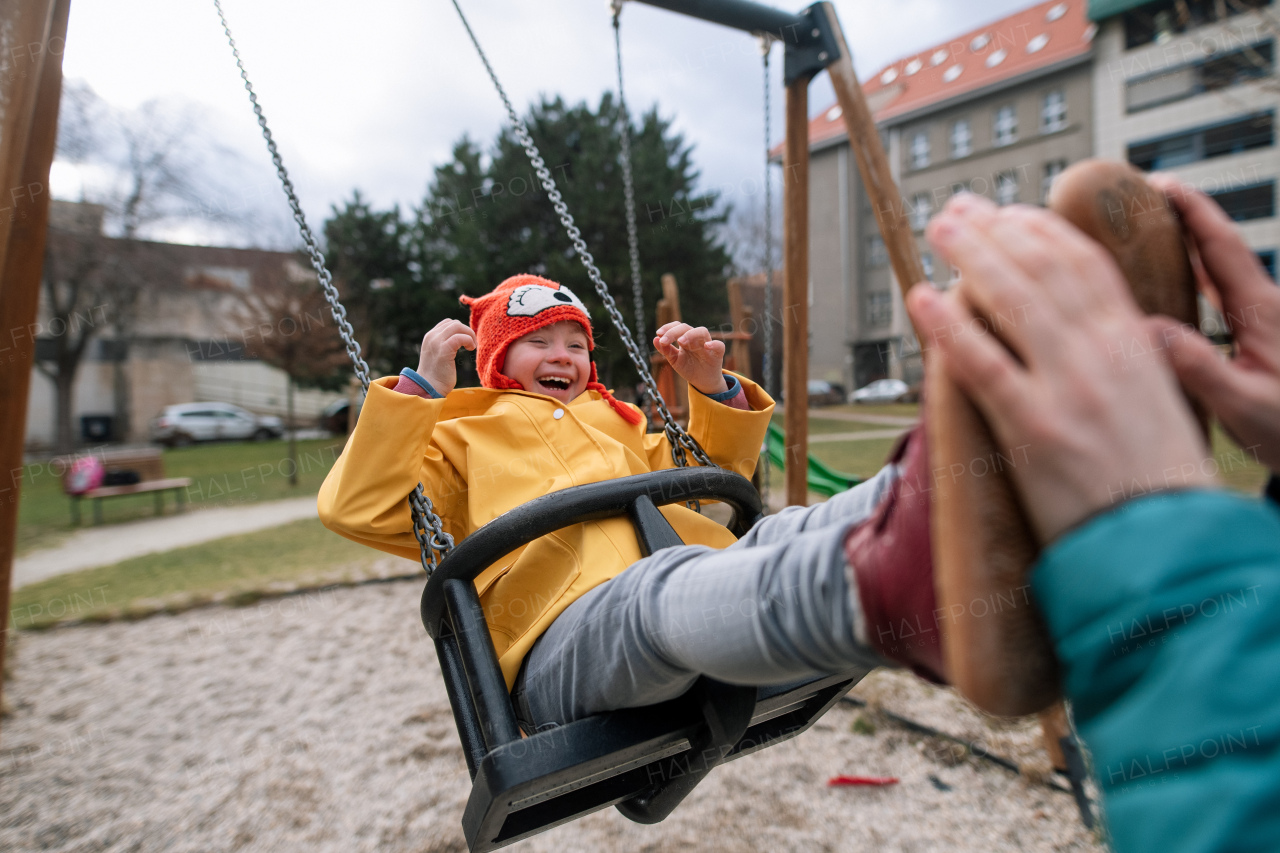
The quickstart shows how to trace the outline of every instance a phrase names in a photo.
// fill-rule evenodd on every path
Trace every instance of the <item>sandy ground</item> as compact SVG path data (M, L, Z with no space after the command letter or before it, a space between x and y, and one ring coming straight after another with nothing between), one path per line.
M268 528L294 521L317 516L316 496L311 496L237 506L193 510L180 514L78 530L55 547L36 551L15 560L12 584L14 588L62 574L114 563L123 560Z
M417 616L421 580L271 598L245 608L214 607L150 619L18 635L0 746L0 849L18 851L465 851L459 820L470 786L435 657ZM649 827L631 824L611 809L514 845L512 851L914 851L1085 851L1102 849L1081 826L1071 797L981 761L957 756L939 740L920 737L850 706L839 706L801 737L717 769L667 822ZM856 689L873 703L972 740L1023 763L1043 762L1033 724L986 721L952 695L901 673L879 672ZM878 789L826 787L827 778L842 773L901 777L898 786ZM875 726L874 734L855 734L850 727L860 715Z

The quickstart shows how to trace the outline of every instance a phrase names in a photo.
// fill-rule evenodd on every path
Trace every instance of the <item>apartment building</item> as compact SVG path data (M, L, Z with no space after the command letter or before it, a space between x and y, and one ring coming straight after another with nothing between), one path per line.
M1276 186L1280 170L1280 152L1275 145L1275 117L1280 84L1275 74L1275 45L1280 19L1272 0L1159 0L1150 3L1127 0L1090 0L1089 16L1098 26L1093 94L1097 155L1126 160L1145 170L1169 171L1213 196L1240 225L1245 238L1275 278L1280 222L1276 216ZM1215 314L1208 312L1205 331L1211 334L1221 331Z
M1086 0L1050 0L889 64L864 82L864 91L881 132L902 197L899 201L919 239L927 275L944 287L951 270L934 260L922 236L926 223L954 193L970 191L1001 203L1043 203L1053 178L1069 164L1093 155L1095 111L1092 72L1096 27L1087 16ZM923 374L919 354L870 201L863 188L836 105L810 123L811 165L811 376L857 388L879 378L894 377L917 383Z

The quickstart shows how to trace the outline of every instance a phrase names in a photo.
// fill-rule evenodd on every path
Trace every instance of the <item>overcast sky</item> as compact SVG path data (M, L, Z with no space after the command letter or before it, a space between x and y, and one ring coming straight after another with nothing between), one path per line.
M421 199L434 167L447 160L452 143L465 133L487 145L504 121L503 109L448 0L294 0L225 0L223 7L309 217L317 228L329 209L357 188L379 205L412 205ZM75 0L63 64L67 78L84 80L110 104L127 109L154 98L182 98L197 105L210 133L243 157L244 168L235 170L236 196L283 219L285 208L211 0ZM623 12L623 58L632 111L657 106L694 147L703 185L723 188L731 200L757 188L763 168L761 66L757 42L747 35L630 1ZM462 0L462 5L519 111L543 93L593 103L615 85L612 30L607 0ZM1026 0L836 0L859 75L865 77L885 64L1032 4ZM781 47L773 48L774 142L781 135ZM55 170L54 195L78 197L80 178L64 165ZM811 114L834 102L824 74L811 87ZM174 233L171 237L199 240L199 234ZM263 232L262 239L277 242L283 235Z

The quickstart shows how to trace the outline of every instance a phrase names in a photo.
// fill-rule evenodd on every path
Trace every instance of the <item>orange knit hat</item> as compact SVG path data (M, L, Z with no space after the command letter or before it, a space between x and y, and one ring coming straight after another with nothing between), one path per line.
M590 319L585 306L567 287L535 275L523 274L508 278L488 294L480 297L461 296L459 300L470 308L470 325L477 338L476 362L481 383L485 388L521 390L522 385L501 373L509 346L519 338L536 330L564 321L574 321L585 331L589 352L595 348ZM596 365L592 360L587 390L597 391L630 424L640 424L643 419L640 413L617 400L598 380Z

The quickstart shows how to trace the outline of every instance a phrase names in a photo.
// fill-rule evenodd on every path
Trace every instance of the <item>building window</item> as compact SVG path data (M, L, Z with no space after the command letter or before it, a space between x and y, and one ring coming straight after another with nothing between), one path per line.
M1067 128L1067 104L1064 92L1060 90L1054 90L1047 93L1043 99L1041 114L1041 133L1051 133Z
M923 252L921 256L922 266L926 281L934 282L935 265L933 257L930 252Z
M1235 154L1259 148L1270 147L1275 144L1273 112L1264 112L1216 125L1196 128L1177 134L1132 144L1128 149L1128 161L1142 170L1163 170L1197 161Z
M1015 172L1009 171L998 174L996 184L996 202L1002 207L1017 202L1018 190L1017 176Z
M882 236L879 234L873 234L868 237L867 242L867 250L868 266L872 268L878 268L886 266L888 262L888 256L887 249Z
M930 163L930 143L928 131L921 130L913 134L910 146L910 153L911 165L913 169L921 169L927 167Z
M1014 105L1005 105L997 110L994 122L994 145L1003 146L1011 144L1017 140L1017 117Z
M927 225L931 214L931 199L929 193L918 193L912 198L909 220L911 226L914 231L923 231Z
M1254 79L1271 76L1274 68L1273 53L1273 42L1267 41L1222 55L1208 58L1198 65L1200 85L1204 91L1212 91L1225 88Z
M1257 255L1260 262L1271 279L1276 281L1276 256L1277 254L1275 250L1259 251Z
M47 362L56 361L58 356L58 340L52 337L41 337L34 340L34 359L38 362Z
M866 310L866 323L868 327L881 327L890 325L892 318L892 302L891 295L887 290L868 293L865 298Z
M1275 217L1275 181L1209 194L1233 220L1238 222Z
M1046 163L1043 172L1041 188L1041 204L1047 204L1053 183L1056 179L1065 169L1067 165L1067 160L1054 160Z
M220 339L194 340L186 342L185 347L188 357L194 361L232 361L249 360L244 343L234 341L228 338Z
M1157 73L1133 79L1126 83L1126 109L1130 113L1194 96L1205 92L1219 90L1252 80L1272 76L1274 68L1274 43L1268 40L1237 50L1165 69Z
M218 289L225 289L229 287L235 290L247 291L251 288L252 280L251 270L244 268L207 266L196 268L188 268L185 272L186 283L199 287L204 287Z
M965 157L971 154L973 150L973 140L971 124L967 118L956 121L952 124L950 138L952 159L957 159Z
M1161 2L1149 3L1124 14L1125 43L1128 50L1153 42L1165 43L1180 33L1236 15L1271 5L1271 0L1161 0Z
M98 339L97 343L96 360L111 363L126 362L128 355L128 341L117 339Z

